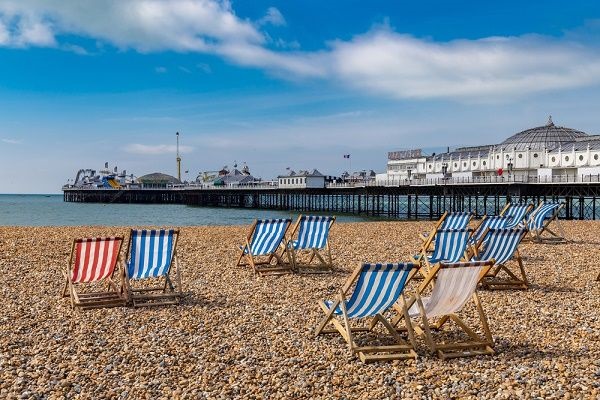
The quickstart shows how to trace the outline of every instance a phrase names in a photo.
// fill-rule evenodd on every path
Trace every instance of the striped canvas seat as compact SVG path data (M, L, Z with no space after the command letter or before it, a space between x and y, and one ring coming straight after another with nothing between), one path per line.
M250 250L251 254L256 256L263 255L268 255L274 253L279 246L291 221L290 219L266 219L264 220L257 220L255 229L250 244ZM247 246L244 246L243 250L246 254L248 251Z
M511 218L506 216L489 216L484 219L469 240L469 244L474 244L478 242L482 237L485 233L487 229L500 229L505 227L511 220Z
M502 215L511 218L509 222L503 227L508 228L513 228L524 225L524 222L531 207L531 204L511 204L508 208Z
M133 230L131 233L130 258L127 264L128 275L130 279L140 279L154 277L164 276L168 274L173 255L174 243L174 230Z
M452 263L460 261L463 257L467 248L469 238L473 230L469 229L457 229L455 230L440 230L436 233L434 249L432 255L426 257L429 264L434 264L442 261Z
M365 263L362 268L352 296L345 302L348 318L360 318L372 316L382 313L391 307L398 299L404 288L408 276L414 265L410 263L402 264L369 264ZM342 315L342 307L338 305L334 312L337 315ZM326 303L330 308L334 301L326 301Z
M494 265L483 282L484 287L491 289L525 289L529 286L523 263L518 248L527 231L524 227L516 229L495 229L489 230L484 242L478 244L476 250L476 254L473 260L486 261L494 261ZM507 266L507 263L514 259L518 266L518 271L514 271ZM505 276L504 280L499 274L502 272Z
M292 241L291 245L295 250L302 249L321 249L325 247L329 234L331 223L334 219L334 217L326 216L300 216L299 224L300 222L297 239Z
M318 302L325 315L316 329L317 335L329 333L339 333L348 344L352 353L356 354L364 362L416 358L414 331L408 313L405 299L402 293L408 281L413 277L420 265L409 263L399 263L377 264L365 263L358 266L342 287L340 295L334 300ZM381 335L375 329L380 322L394 340L394 344L388 345L382 345L378 343L374 345L358 346L353 335L369 332L374 335ZM410 343L406 342L400 335L392 323L385 318L384 313L392 308L406 317L404 321ZM364 318L369 318L370 322L362 326L352 326L359 322L364 322ZM349 293L354 286L352 294Z
M560 207L560 203L544 203L531 215L528 221L528 227L530 231L538 231L544 228L545 220L552 217L556 210Z
M120 252L123 241L123 237L98 237L77 239L73 241L72 249L68 267L64 273L66 277L65 285L62 293L63 297L71 296L72 307L93 308L120 305L125 305L125 299L121 294L119 289L112 279L118 266L120 266ZM108 290L99 292L90 290L90 284L95 282L108 283Z
M414 296L409 300L407 318L418 318L420 322L419 327L415 327L415 331L424 338L430 349L443 359L459 357L493 354L493 340L484 311L477 293L477 285L489 270L494 262L488 261L473 261L454 263L437 263L417 289ZM468 340L454 341L447 337L443 342L434 340L437 331L449 332L444 325L449 322L454 322L455 326L468 336ZM458 314L470 299L474 302L479 318L479 329L469 326L473 318L466 320L462 319ZM483 336L477 332L483 330Z
M486 260L495 260L495 264L504 264L512 258L526 231L525 229L490 229L486 237L483 251L474 259L483 261Z
M128 259L126 265L126 282L128 296L134 307L157 306L178 304L183 296L180 269L177 254L177 246L179 235L179 231L175 229L162 229L160 230L131 230L128 248ZM158 278L153 280L147 280L150 278Z
M71 274L71 279L73 283L79 283L99 281L108 277L112 276L119 257L119 253L123 239L112 237L103 237L101 238L93 238L77 239L75 242L75 260L74 267Z
M472 214L468 212L453 212L449 213L443 221L439 229L444 230L451 230L451 229L455 230L466 229L470 221Z

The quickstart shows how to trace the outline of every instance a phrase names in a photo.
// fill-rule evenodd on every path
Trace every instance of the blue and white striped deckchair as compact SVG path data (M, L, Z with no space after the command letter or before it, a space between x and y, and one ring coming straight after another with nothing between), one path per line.
M319 303L325 315L316 330L316 334L339 332L349 345L351 351L359 357L364 362L399 359L416 358L414 336L413 329L409 318L405 318L407 331L411 344L405 342L395 329L382 314L392 308L408 317L405 301L402 294L407 282L412 278L419 267L411 263L401 264L374 264L364 263L354 271L342 288L339 297L332 301L323 301ZM395 345L359 347L354 341L353 334L357 332L371 332L380 321L396 340ZM359 319L368 317L374 317L368 327L362 327L358 328L350 326L350 319ZM355 282L354 290L348 299L348 293ZM402 298L402 306L396 303ZM333 328L326 329L329 324L333 324ZM342 317L342 323L336 317Z
M469 240L469 245L475 245L481 238L485 234L488 229L498 229L505 228L507 224L511 221L511 218L507 216L486 216L481 222L475 229L472 236Z
M469 239L472 234L472 229L455 229L451 230L439 230L435 235L435 242L433 252L429 257L424 251L416 258L425 261L427 267L427 271L431 270L431 266L439 262L454 263L458 262L465 257Z
M506 224L505 228L510 228L523 227L526 223L527 217L533 206L532 204L509 204L509 206L500 214L501 216L510 217L510 221Z
M478 261L494 261L494 266L486 276L483 285L490 289L506 288L517 289L527 289L528 282L521 256L518 250L519 245L526 234L527 230L523 228L517 229L489 229L485 238L483 238L477 243L473 260ZM506 264L513 259L519 266L519 276L508 268ZM497 279L498 274L502 271L508 275L508 279Z
M256 273L269 273L278 274L291 272L291 261L288 253L283 244L288 229L291 223L291 219L259 219L254 222L246 239L246 243L240 247L241 253L236 266L241 266L250 265ZM282 252L288 256L288 263L283 263L282 254L278 254L280 247L283 248ZM272 264L273 260L275 260L276 264Z
M557 217L564 204L565 203L543 203L531 214L527 222L527 227L533 239L539 242L546 241L558 242L562 241L566 241L563 229ZM558 233L555 232L548 227L555 220L558 228ZM543 238L542 233L547 233L550 235Z
M420 251L430 251L430 247L435 237L436 232L440 230L457 229L466 229L473 215L471 212L445 212L430 233L426 234L420 234L420 239L424 242Z
M292 230L291 239L288 243L288 249L291 255L293 267L297 270L306 267L306 272L326 272L332 270L332 260L329 242L329 235L330 229L335 221L335 217L331 216L308 216L300 215ZM305 262L299 259L301 253L306 251L309 252L309 259ZM324 256L320 254L320 251L325 252ZM311 263L316 259L319 263Z
M126 272L126 283L128 296L134 307L156 305L177 304L182 296L181 277L178 264L176 248L179 235L179 230L170 229L168 230L131 230L127 253ZM145 286L138 288L134 288L133 281L147 279L149 278L159 278L164 279L164 284L157 286ZM175 283L171 277L172 268L175 272Z

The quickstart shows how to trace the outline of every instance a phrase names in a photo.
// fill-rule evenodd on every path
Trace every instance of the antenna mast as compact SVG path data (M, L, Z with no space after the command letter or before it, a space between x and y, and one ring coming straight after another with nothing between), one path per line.
M177 176L179 181L181 182L181 158L179 152L179 132L176 132L176 136L177 144L176 150L177 172Z

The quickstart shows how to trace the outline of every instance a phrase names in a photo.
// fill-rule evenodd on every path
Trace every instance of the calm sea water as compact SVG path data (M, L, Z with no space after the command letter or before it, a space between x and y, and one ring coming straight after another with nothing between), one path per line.
M118 204L72 203L63 202L62 195L0 195L0 226L65 226L88 225L111 226L184 226L207 225L248 225L256 218L276 218L287 217L296 218L299 212L287 212L267 210L224 208L190 207L183 205ZM338 222L365 221L365 218L346 216L338 216Z

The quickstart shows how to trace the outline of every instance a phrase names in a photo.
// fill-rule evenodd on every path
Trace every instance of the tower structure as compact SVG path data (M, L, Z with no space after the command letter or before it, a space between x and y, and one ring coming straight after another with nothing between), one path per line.
M176 132L176 138L177 142L176 151L177 173L177 177L180 182L181 182L181 159L179 151L179 132Z

